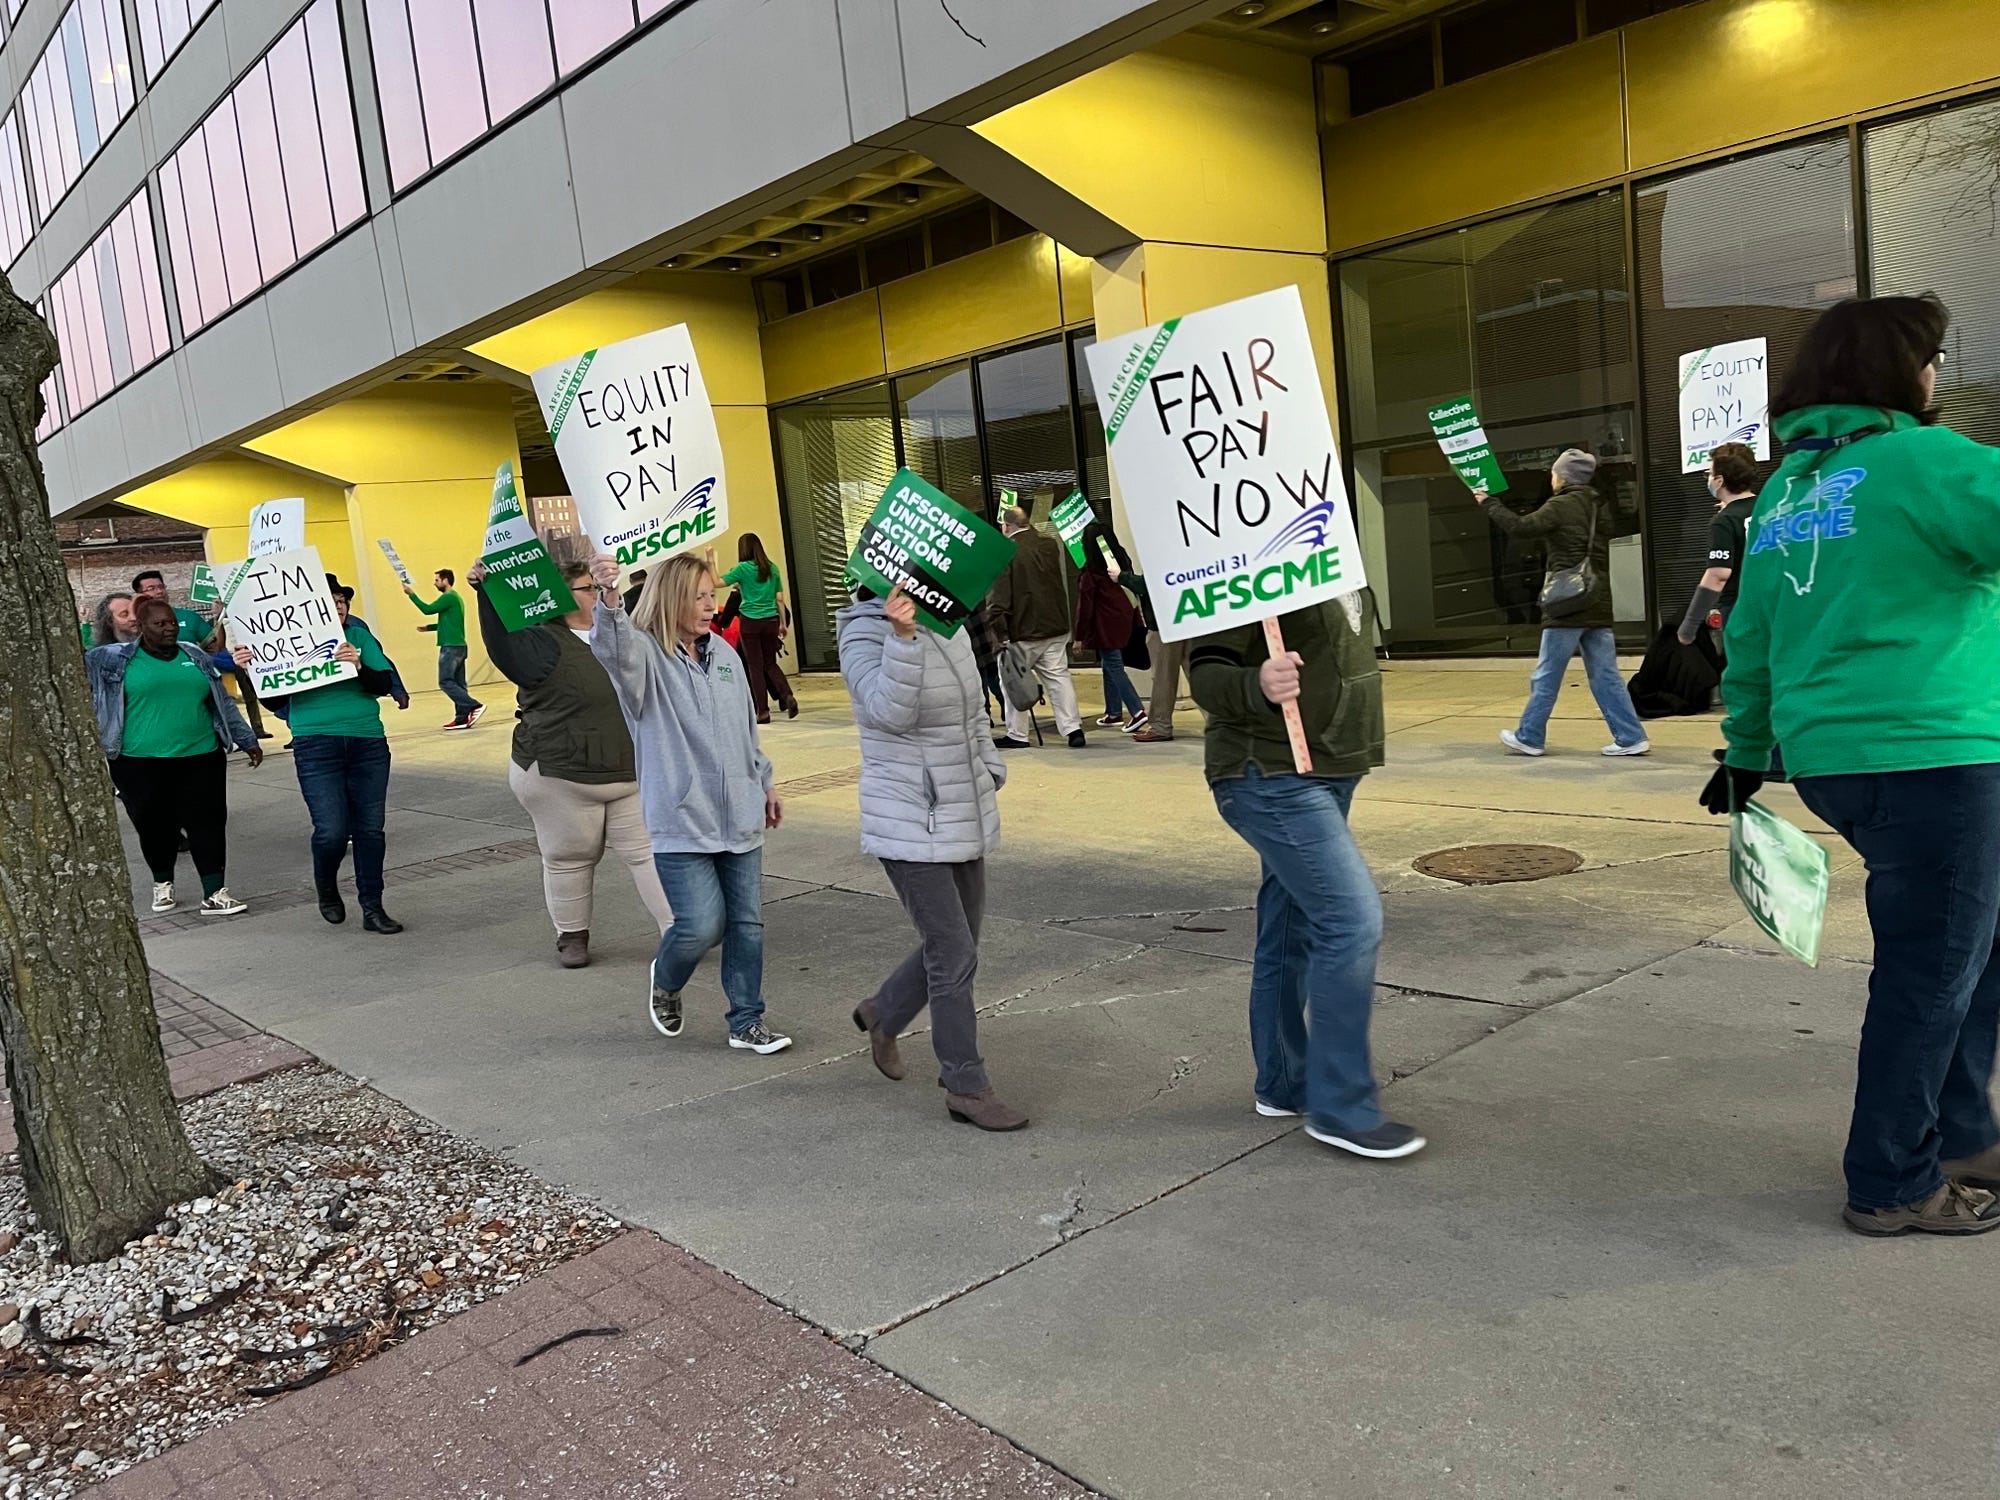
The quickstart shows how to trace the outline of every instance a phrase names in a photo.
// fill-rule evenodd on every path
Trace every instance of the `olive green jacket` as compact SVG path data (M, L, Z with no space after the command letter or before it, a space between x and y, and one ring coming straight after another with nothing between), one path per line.
M1563 485L1536 509L1523 513L1512 510L1499 496L1488 500L1482 507L1493 524L1517 539L1543 541L1546 546L1545 570L1551 572L1576 566L1588 551L1600 580L1597 597L1589 608L1561 619L1544 619L1543 628L1579 628L1612 627L1614 620L1610 581L1609 549L1614 518L1596 491L1588 485ZM1594 539L1590 526L1595 513Z

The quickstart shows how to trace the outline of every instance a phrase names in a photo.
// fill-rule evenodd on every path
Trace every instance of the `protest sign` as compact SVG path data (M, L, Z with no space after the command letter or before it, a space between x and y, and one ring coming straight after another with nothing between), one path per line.
M1748 801L1732 815L1729 856L1730 882L1757 925L1790 953L1812 967L1816 964L1828 893L1830 863L1826 851L1816 840L1757 802Z
M309 546L250 558L234 589L224 589L224 608L234 642L251 650L253 683L260 696L297 693L356 676L354 665L332 659L345 638L316 548Z
M221 592L217 585L211 565L205 562L196 562L193 567L189 590L190 601L198 604L220 602Z
M1050 513L1051 520L1077 566L1081 568L1086 560L1082 538L1085 531L1096 518L1093 508L1080 490L1073 490L1053 507Z
M534 371L532 378L583 528L597 549L627 569L711 542L728 527L728 509L719 436L687 325L676 325L572 356Z
M497 469L493 485L489 517L480 559L487 572L483 590L508 632L525 629L570 612L576 607L574 597L542 541L532 528L520 502L511 462L503 462Z
M902 469L894 476L873 513L862 526L858 542L847 564L847 577L886 597L899 584L916 605L918 620L937 634L949 636L958 630L973 607L983 599L1016 551L1016 543L910 471Z
M1427 414L1442 451L1458 477L1472 489L1498 495L1509 487L1474 407L1469 394L1432 406Z
M1361 590L1366 580L1299 289L1289 285L1124 335L1100 338L1086 353L1104 419L1110 461L1124 494L1135 546L1158 612L1160 636L1170 642L1262 620L1271 652L1283 652L1277 616ZM1299 770L1311 764L1296 704L1287 704L1285 716Z
M1712 449L1728 441L1749 444L1760 462L1772 456L1768 423L1768 360L1766 339L1753 337L1682 354L1679 366L1679 400L1683 474L1706 469Z
M248 521L249 537L247 552L250 557L259 557L276 552L297 550L304 547L304 501L302 497L284 497L263 502L251 508Z
M377 544L405 589L409 591L413 586L412 577L390 540L386 538L377 538Z

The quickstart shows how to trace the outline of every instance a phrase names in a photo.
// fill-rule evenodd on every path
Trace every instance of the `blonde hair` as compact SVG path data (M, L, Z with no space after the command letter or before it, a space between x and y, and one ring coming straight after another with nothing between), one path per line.
M664 564L650 569L632 614L634 627L653 637L670 654L678 648L680 641L680 621L694 612L696 597L700 591L703 579L715 581L715 574L704 559L696 554L683 552L674 556Z

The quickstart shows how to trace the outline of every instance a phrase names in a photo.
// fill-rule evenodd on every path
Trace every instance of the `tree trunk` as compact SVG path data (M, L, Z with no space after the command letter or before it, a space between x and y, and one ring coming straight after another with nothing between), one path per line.
M84 671L74 602L51 521L34 432L42 411L40 388L58 358L56 340L0 274L0 642L0 875L0 1032L29 1200L37 1218L77 1260L106 1259L160 1218L168 1205L211 1189L216 1178L188 1143L169 1084L108 776Z

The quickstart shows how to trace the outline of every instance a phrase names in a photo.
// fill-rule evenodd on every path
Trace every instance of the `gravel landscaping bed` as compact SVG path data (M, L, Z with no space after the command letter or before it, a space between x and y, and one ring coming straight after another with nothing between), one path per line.
M220 1423L235 1411L315 1382L618 1234L619 1221L338 1072L311 1066L228 1088L183 1109L194 1146L228 1181L214 1196L174 1206L153 1232L107 1263L73 1267L56 1258L46 1237L31 1231L24 1184L18 1174L0 1175L0 1496L13 1500L66 1496Z

